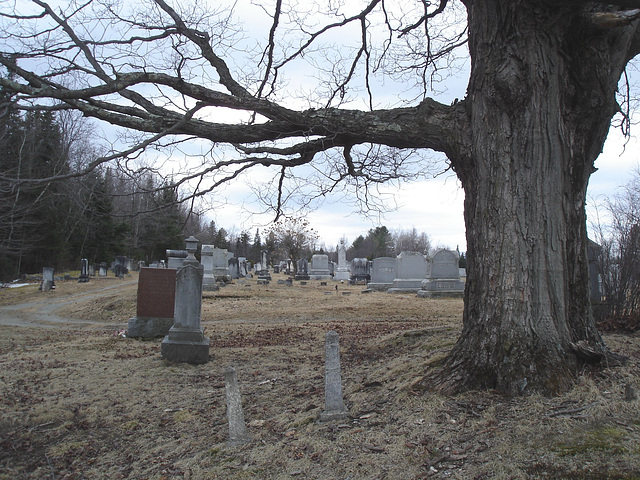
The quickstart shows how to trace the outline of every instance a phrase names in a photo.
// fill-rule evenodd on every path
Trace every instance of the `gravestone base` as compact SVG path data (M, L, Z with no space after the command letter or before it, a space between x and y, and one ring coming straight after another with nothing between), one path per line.
M173 317L169 318L159 317L143 317L136 316L128 320L127 336L131 338L153 338L166 336L173 324Z
M307 274L296 274L295 276L295 280L310 280L310 276Z
M393 287L387 290L388 293L416 293L422 289L422 279L396 279L393 283Z
M318 415L318 422L322 423L336 421L341 421L349 418L349 414L348 411L324 411Z
M319 268L317 269L312 267L310 271L309 272L309 276L311 280L329 280L332 278L329 270L324 268Z
M161 346L161 357L167 361L179 363L202 364L207 363L209 359L209 338L205 337L202 332L170 330L169 334L163 339Z
M48 280L44 280L42 283L41 289L44 293L53 289L53 282Z
M422 289L418 292L418 296L422 298L460 298L464 296L464 283L458 279L445 279L440 278L436 279L429 279L422 282Z
M417 296L421 298L464 298L464 291L457 290L453 291L443 291L445 290L437 291L433 291L421 290L417 292Z
M220 286L216 283L212 283L208 284L203 283L203 291L216 291L220 290Z
M339 281L343 281L347 280L347 282L350 278L350 272L348 268L342 267L337 267L337 269L335 273L334 274L334 280Z
M267 270L262 270L257 272L258 278L260 280L272 281L272 277L269 271Z
M371 290L378 291L385 291L391 288L392 288L393 284L391 283L380 283L370 282L368 283L367 284L367 288Z

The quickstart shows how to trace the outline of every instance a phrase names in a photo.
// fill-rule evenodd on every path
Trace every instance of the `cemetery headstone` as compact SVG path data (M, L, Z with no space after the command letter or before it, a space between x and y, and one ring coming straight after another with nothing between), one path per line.
M261 253L261 262L256 267L256 273L259 280L268 281L272 279L269 269L268 258L268 253L265 249Z
M240 278L242 278L246 277L248 273L247 262L246 257L238 257L238 265Z
M316 254L312 256L311 264L311 268L309 274L310 279L319 280L326 280L331 279L331 273L330 275L328 256L324 254Z
M89 282L89 266L88 259L84 258L82 259L81 260L81 269L79 278L78 283L84 283Z
M422 282L426 279L427 269L427 264L423 255L420 252L406 251L400 253L396 259L396 263L395 276L392 288L386 290L390 293L397 293L418 292L422 287Z
M108 267L106 262L102 262L99 266L99 276L107 276L107 273Z
M460 280L459 267L459 254L455 251L443 249L436 252L431 261L431 271L428 278L422 282L422 289L418 292L418 296L426 298L441 297L462 297L464 293L464 283Z
M178 269L182 267L184 261L188 255L188 252L185 250L167 249L165 253L167 258L167 268L174 269Z
M240 274L239 263L238 259L234 257L233 257L228 260L228 268L232 279L238 279L240 278Z
M50 267L43 267L43 278L41 288L42 291L45 292L55 289L54 274L54 268Z
M138 282L136 317L129 318L127 332L128 337L154 338L167 335L174 321L176 278L177 271L173 269L163 269L144 267L140 271Z
M341 281L347 281L350 279L350 275L349 264L346 259L346 249L345 240L341 238L338 248L338 263L336 268L335 266L334 276L334 280Z
M201 315L203 268L194 255L197 248L198 240L192 236L186 240L188 255L181 269L177 271L176 282L174 316L174 322L167 335L163 340L161 346L161 357L172 362L200 364L208 362L209 352L209 339L205 337L200 325Z
M373 260L371 271L371 280L367 285L368 289L379 291L385 291L392 287L395 276L396 259L391 257L378 257Z
M301 259L297 261L297 270L295 276L295 280L308 280L310 279L308 269L308 260L306 259Z
M325 344L325 410L319 415L319 421L324 422L335 420L341 420L347 418L349 414L343 400L339 347L339 337L337 332L333 331L329 331L326 335Z
M250 441L250 437L247 431L242 408L241 399L237 378L237 374L235 368L231 367L227 367L224 372L225 380L225 386L227 405L227 413L229 429L229 444L238 444Z
M355 258L351 261L350 274L350 284L366 284L370 279L370 262L365 258Z
M227 283L231 281L231 277L228 264L228 253L229 253L226 249L222 249L214 247L211 254L212 262L212 273L215 278L216 282L223 282Z
M218 289L217 285L216 278L213 272L213 252L215 247L212 245L201 245L201 263L203 267L203 291L210 291Z
M127 257L123 256L117 256L115 259L113 269L115 277L123 278L129 271L127 267L128 263Z

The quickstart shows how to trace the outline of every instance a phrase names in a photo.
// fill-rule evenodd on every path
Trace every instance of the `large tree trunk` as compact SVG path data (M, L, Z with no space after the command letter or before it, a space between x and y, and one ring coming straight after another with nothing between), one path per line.
M572 8L534 6L540 2L506 0L468 1L472 66L469 91L471 138L471 151L452 161L465 190L465 219L467 231L468 264L463 333L444 365L433 380L436 387L448 391L491 387L510 395L534 391L553 394L567 388L578 366L586 360L585 351L592 350L591 360L601 358L607 350L595 326L589 302L585 195L594 160L600 152L617 106L615 92L620 72L606 55L610 46L599 51L598 38L585 40L585 20Z

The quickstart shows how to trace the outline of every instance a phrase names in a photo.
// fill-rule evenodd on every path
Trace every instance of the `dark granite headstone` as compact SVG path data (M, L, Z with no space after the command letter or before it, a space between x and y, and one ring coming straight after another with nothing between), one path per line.
M137 316L129 319L127 336L149 338L165 336L173 324L174 315L176 280L176 269L160 269L145 267L140 270L138 283L137 306Z

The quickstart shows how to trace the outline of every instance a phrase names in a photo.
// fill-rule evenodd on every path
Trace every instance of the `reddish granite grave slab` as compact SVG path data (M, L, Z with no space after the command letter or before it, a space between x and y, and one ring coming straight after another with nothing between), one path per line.
M139 276L137 298L137 317L150 317L173 318L174 314L175 293L176 285L176 269L141 268Z

